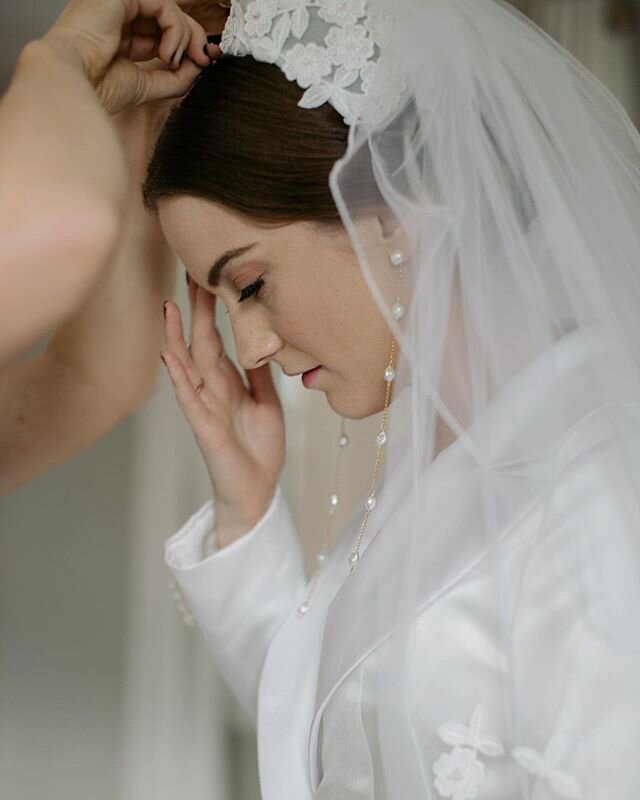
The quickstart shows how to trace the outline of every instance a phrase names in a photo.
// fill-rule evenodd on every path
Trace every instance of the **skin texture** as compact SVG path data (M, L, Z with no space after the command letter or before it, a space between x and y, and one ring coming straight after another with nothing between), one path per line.
M245 369L255 369L272 361L288 374L299 373L322 364L312 388L324 392L331 407L342 416L356 420L383 410L386 386L382 377L389 360L391 335L363 277L360 267L345 232L327 231L304 221L277 228L260 224L206 199L184 196L161 199L159 206L159 220L166 238L197 284L221 299L230 316L238 363ZM373 215L361 224L375 257L388 263L388 253L398 245L397 237L384 231L380 220ZM254 243L258 244L251 252L232 261L223 272L218 287L206 284L210 266L223 252ZM259 293L239 303L241 291L260 278L265 282ZM389 266L389 290L392 295L397 273Z
M264 514L276 489L285 456L283 411L271 376L271 361L289 375L322 366L311 388L324 392L330 406L343 417L357 419L383 411L387 385L382 376L389 360L392 336L367 284L348 237L341 228L332 229L304 222L275 227L257 223L210 201L187 196L160 199L158 206L160 224L167 240L190 273L191 348L187 350L179 306L170 302L165 303L165 350L161 353L184 415L191 426L209 472L216 508L216 535L218 546L223 548L251 530ZM389 304L396 299L400 272L389 263L389 254L399 247L410 260L413 247L400 226L390 224L389 218L372 214L357 221L358 237L383 297ZM236 360L246 374L242 376L230 358L220 358L223 343L215 325L219 298L228 311L236 346ZM225 252L255 243L257 247L228 264L217 287L207 286L211 264ZM448 356L455 358L456 327L461 316L451 315ZM438 419L437 438L438 451L451 440L451 431ZM238 302L243 290L260 278L265 282L259 294ZM407 308L406 281L402 282L399 299Z
M166 239L192 275L190 298L192 313L190 352L186 349L180 310L174 303L165 303L166 350L161 354L173 383L179 404L192 429L210 475L216 509L216 535L219 548L226 546L253 528L264 514L274 493L285 458L285 433L283 412L271 372L271 361L291 376L321 365L312 388L323 391L335 412L355 420L382 410L386 386L383 378L391 343L391 334L367 287L345 232L302 222L277 227L260 224L208 200L186 196L162 199L158 205L160 223ZM380 219L373 215L360 223L369 258L378 261L375 274L395 285L398 279L387 257L397 240L384 232ZM236 347L236 360L245 374L241 375L231 359L218 357L223 346L216 325L219 298L228 311ZM254 249L228 264L215 288L207 284L210 267L225 251L255 244ZM260 278L264 283L259 294L238 302L243 290Z

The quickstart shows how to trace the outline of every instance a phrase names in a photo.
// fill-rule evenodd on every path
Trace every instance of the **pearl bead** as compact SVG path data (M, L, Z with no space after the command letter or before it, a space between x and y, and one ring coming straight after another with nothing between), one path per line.
M358 562L360 558L359 554L357 551L353 551L349 557L348 562L349 560L349 564L353 566L358 563Z
M372 495L367 498L366 505L367 510L371 511L372 510L376 507L377 501L375 496L373 495Z
M393 315L396 320L402 318L405 312L404 306L398 302L393 305L391 310Z
M330 506L332 507L336 507L339 503L339 496L336 494L332 494L330 498Z
M400 250L395 250L390 255L390 259L391 263L395 266L399 266L404 263L405 258L404 253Z
M298 612L300 616L304 616L307 612L309 609L309 604L307 601L303 601L298 608Z
M349 440L348 435L345 434L341 435L338 442L340 447L345 447L349 444Z
M379 432L376 438L376 444L379 446L383 446L387 441L387 436L386 432L382 431L380 432Z
M385 370L384 374L384 378L386 382L390 382L393 381L396 375L395 370L391 367L387 367Z

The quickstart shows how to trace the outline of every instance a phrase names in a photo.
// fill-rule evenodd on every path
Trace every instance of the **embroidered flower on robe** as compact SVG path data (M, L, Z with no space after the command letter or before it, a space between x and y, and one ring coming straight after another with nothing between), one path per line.
M489 732L487 726L487 709L482 705L477 705L473 712L468 726L453 722L445 723L438 728L438 734L441 739L448 744L456 746L467 746L488 756L494 757L503 755L504 749L498 738Z
M564 759L568 751L568 744L564 737L556 736L547 746L542 755L532 748L521 746L514 748L511 752L512 756L524 770L541 778L547 780L556 793L562 797L578 800L583 797L582 791L579 783L571 774L558 768L558 764Z
M432 767L436 777L435 786L441 797L450 797L454 800L469 800L476 797L485 776L485 766L477 757L478 752L491 757L504 755L504 748L496 736L489 732L487 725L488 711L483 705L478 704L473 711L468 725L455 722L444 723L437 730L439 737L453 748L451 752L440 756Z
M448 722L438 726L437 733L442 740L453 747L451 753L441 755L432 767L436 777L434 784L440 796L454 800L467 800L476 796L485 776L485 766L477 757L478 752L490 757L504 756L504 749L497 737L488 731L487 723L488 713L486 708L480 704L475 707L468 725L455 722ZM548 783L558 796L572 800L580 800L584 797L581 786L574 776L559 767L569 751L569 743L563 735L557 733L550 741L542 754L530 747L518 746L512 749L510 754L519 766L527 772Z
M466 747L454 747L451 753L444 753L433 765L433 770L436 776L435 784L440 796L454 800L471 800L477 796L479 788L484 779L484 764L478 760L473 749Z

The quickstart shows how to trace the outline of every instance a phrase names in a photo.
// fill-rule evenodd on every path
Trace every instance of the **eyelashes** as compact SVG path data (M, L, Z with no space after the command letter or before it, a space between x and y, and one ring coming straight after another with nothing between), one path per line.
M238 302L242 302L247 299L252 295L259 296L260 291L264 285L264 281L262 278L258 278L258 279L243 289L239 298Z

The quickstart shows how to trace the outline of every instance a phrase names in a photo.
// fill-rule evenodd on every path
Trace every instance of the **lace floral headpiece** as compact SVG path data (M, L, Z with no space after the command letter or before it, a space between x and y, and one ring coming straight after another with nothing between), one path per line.
M297 105L304 108L314 108L328 102L340 113L348 126L360 121L370 124L380 124L397 111L402 102L407 87L395 65L382 51L395 23L392 13L368 12L366 0L233 0L220 45L223 54L248 55L261 62L273 63L281 68L288 80L297 82L305 91Z

